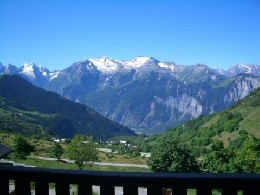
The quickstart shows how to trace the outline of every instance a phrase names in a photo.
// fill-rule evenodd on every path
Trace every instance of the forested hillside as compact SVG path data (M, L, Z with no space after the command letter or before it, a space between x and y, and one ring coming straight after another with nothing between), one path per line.
M184 125L169 129L162 135L166 134L171 134L177 139L191 147L193 152L198 156L203 155L207 151L208 147L212 142L214 140L222 140L225 146L236 147L240 147L242 143L247 137L251 136L260 139L260 89L258 88L245 98L221 113L205 116L201 116L194 120L188 121Z
M2 75L0 78L0 131L16 132L24 134L41 136L46 135L54 135L58 137L71 137L76 133L91 135L98 139L102 138L103 139L109 138L120 135L136 135L133 131L110 120L95 112L95 111L84 105L70 101L53 92L49 92L34 86L32 84L18 76L14 75Z

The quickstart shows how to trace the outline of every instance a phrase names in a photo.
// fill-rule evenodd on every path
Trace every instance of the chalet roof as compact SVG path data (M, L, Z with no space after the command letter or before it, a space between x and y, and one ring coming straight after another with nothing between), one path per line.
M13 149L6 145L0 143L0 159L4 158L6 156L12 152L13 150Z

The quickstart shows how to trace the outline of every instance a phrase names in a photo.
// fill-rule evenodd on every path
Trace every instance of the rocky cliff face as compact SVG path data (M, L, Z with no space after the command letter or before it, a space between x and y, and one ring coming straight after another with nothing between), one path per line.
M253 77L255 76L240 74L242 75L237 76L235 80L234 78L234 83L230 88L227 93L226 92L223 99L225 103L232 103L236 102L241 99L242 99L246 96L252 91L256 88L260 87L259 82L259 77Z
M90 59L82 60L73 64L67 68L56 72L40 71L37 75L41 75L45 72L49 81L44 84L37 82L43 85L45 89L56 92L69 99L88 105L103 115L119 123L135 130L149 133L153 133L162 131L169 127L180 124L185 121L199 116L221 111L247 95L254 89L260 87L259 70L260 66L252 65L237 66L225 71L212 69L205 65L201 64L185 66L186 65L177 65L172 62L160 62L154 58L148 57L139 57L129 61L119 61L108 58ZM36 76L31 82L37 83Z
M148 133L156 133L169 127L180 124L186 120L211 113L218 112L231 105L249 93L255 88L260 87L260 81L258 77L254 77L250 75L243 75L233 78L221 78L218 74L213 80L210 75L204 81L188 83L186 80L182 81L173 76L156 72L151 72L144 75L135 77L127 75L120 77L128 81L116 86L111 85L103 86L94 92L79 96L78 101L90 106L107 117L133 129ZM214 79L219 76L219 79Z

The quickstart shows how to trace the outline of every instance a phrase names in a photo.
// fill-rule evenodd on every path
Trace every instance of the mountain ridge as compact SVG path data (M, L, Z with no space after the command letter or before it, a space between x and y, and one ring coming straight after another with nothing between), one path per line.
M188 65L178 65L172 61L160 61L153 57L140 56L130 60L122 61L114 59L108 57L92 58L86 58L79 61L79 63L86 62L91 62L94 66L98 67L100 71L104 73L112 71L116 69L117 71L121 68L130 69L139 68L145 65L154 64L152 63L157 63L159 67L174 71L182 70L186 67L203 66L208 68L222 75L229 76L234 76L241 73L247 73L251 74L255 76L260 76L260 65L252 64L239 64L230 67L226 70L216 68L216 69L210 67L204 64ZM39 71L41 74L47 78L52 79L55 73L59 72L59 70L51 71L46 68L42 66L39 66L32 62L33 63L25 63L19 68L14 65L9 64L5 67L1 62L0 69L0 74L9 74L7 73L13 74L12 72L19 73L17 74L22 74L25 67L31 66L35 70ZM11 68L12 70L7 70ZM62 70L67 68L63 68Z
M87 58L74 63L67 68L55 72L51 72L45 76L46 80L42 81L35 79L31 79L27 76L22 76L36 85L43 87L47 90L56 92L66 98L89 106L103 115L119 123L137 131L149 133L159 132L171 126L180 124L187 120L195 118L200 115L204 115L221 111L247 95L254 89L260 87L260 66L256 65L240 65L229 71L219 70L213 69L204 64L190 65L177 65L173 62L161 62L152 57L140 57L127 61L121 61L109 58L103 57L96 59ZM40 73L34 78L42 78L43 72L38 68Z

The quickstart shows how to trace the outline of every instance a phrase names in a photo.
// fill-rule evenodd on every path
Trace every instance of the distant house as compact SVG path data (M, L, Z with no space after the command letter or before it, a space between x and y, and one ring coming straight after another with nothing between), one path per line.
M53 138L53 141L57 143L61 142L65 142L66 139L62 138L63 139L59 139Z
M111 153L112 151L112 149L104 148L98 148L99 151L107 153Z
M12 152L13 152L13 149L6 145L2 144L0 144L0 159L1 159L5 157Z
M150 158L151 157L151 153L148 153L140 152L140 156Z
M62 140L59 139L54 139L54 142L58 143Z
M119 143L122 144L127 144L127 141L123 140L120 140Z

